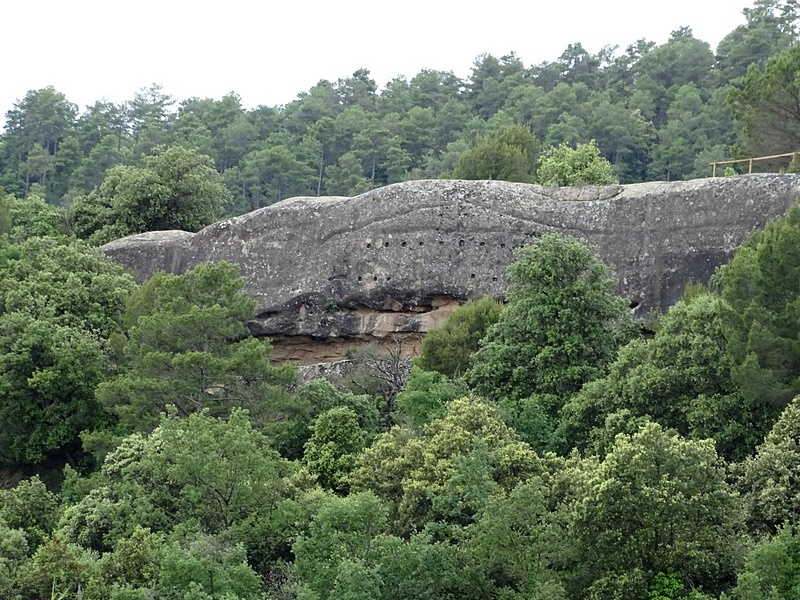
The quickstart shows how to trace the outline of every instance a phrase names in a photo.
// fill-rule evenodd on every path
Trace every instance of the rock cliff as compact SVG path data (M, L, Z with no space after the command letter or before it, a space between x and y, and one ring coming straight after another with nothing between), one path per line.
M146 233L111 242L102 248L112 259L136 271L143 280L158 270L179 273L208 260L238 262L249 294L258 302L258 317L250 326L255 334L272 337L279 356L307 362L340 358L349 343L395 335L413 337L440 323L460 302L486 295L503 298L507 285L505 269L514 259L514 250L547 231L565 232L593 244L619 280L619 291L642 319L652 310L665 310L680 297L688 280L705 281L756 228L781 215L800 194L800 175L752 175L735 177L599 187L551 188L495 181L417 181L392 185L352 198L294 198L206 228L195 234L173 231Z

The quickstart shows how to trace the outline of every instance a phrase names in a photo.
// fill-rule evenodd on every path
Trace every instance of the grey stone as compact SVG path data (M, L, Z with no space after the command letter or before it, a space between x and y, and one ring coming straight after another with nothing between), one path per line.
M154 232L113 241L102 248L111 258L147 278L159 269L178 274L208 260L239 263L247 291L258 304L258 318L250 325L255 334L273 336L305 336L309 339L370 338L419 334L440 323L459 302L488 295L501 299L507 290L506 268L514 259L514 250L551 230L571 234L592 244L619 280L619 293L629 300L640 319L654 310L664 311L680 297L687 281L705 282L757 228L784 213L800 193L800 176L764 174L676 182L660 182L599 187L551 188L509 182L433 180L408 182L377 189L353 198L294 198L208 227L195 234L174 231Z

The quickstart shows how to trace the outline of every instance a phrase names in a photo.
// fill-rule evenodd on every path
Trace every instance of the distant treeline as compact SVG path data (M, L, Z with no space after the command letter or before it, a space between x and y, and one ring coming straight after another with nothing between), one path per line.
M34 195L65 206L101 185L108 169L120 165L141 167L156 147L181 145L210 156L230 195L224 214L239 214L294 195L349 195L407 179L453 177L463 153L509 124L526 126L537 140L530 154L552 145L587 143L594 140L622 183L709 176L709 162L760 150L763 128L752 123L766 84L742 97L748 67L764 67L769 59L789 50L797 38L797 14L794 1L759 0L745 12L746 22L727 35L714 50L685 27L675 31L661 46L642 39L623 50L608 46L592 55L580 43L570 44L557 60L527 67L516 55L477 57L470 77L462 80L451 72L423 70L409 79L400 75L380 89L365 68L334 82L323 80L285 106L245 109L234 92L218 100L195 98L177 101L155 84L121 105L101 100L82 111L53 87L30 91L6 113L6 127L0 139L0 187L19 198ZM792 140L781 140L781 152L793 151ZM532 171L536 157L528 156Z

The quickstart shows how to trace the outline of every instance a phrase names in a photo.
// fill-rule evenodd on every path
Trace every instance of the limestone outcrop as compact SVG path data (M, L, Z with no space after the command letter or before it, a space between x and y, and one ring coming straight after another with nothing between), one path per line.
M503 298L507 287L506 268L514 259L514 251L549 230L571 234L592 244L619 280L619 291L642 319L652 310L665 310L680 297L688 280L705 281L756 228L783 214L800 194L800 176L764 174L677 182L660 182L599 187L555 188L496 181L417 181L391 185L351 198L294 198L208 227L195 234L174 231L154 232L120 239L101 247L112 259L137 272L144 279L159 270L180 273L203 262L225 260L239 264L249 293L258 304L258 318L250 325L255 334L273 337L276 348L296 346L286 357L312 363L321 357L313 352L304 357L300 340L315 339L329 345L324 358L331 360L340 355L336 341L417 335L440 323L462 301L487 295Z

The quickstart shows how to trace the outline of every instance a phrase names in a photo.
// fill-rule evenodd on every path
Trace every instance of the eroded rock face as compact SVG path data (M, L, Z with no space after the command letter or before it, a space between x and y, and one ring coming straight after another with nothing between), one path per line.
M705 282L719 265L724 264L752 231L784 213L800 193L800 177L792 175L751 175L680 182L573 188L551 188L496 181L418 181L392 185L352 198L294 198L209 227L193 235L183 232L156 232L120 239L102 247L112 259L135 270L144 280L158 270L180 273L208 260L238 262L249 294L258 302L258 317L250 326L259 335L335 340L382 338L396 333L412 337L442 322L460 302L488 295L502 299L507 287L506 268L514 259L514 250L546 232L559 231L592 243L619 280L619 293L628 299L641 318L654 309L664 311L679 298L688 280Z

